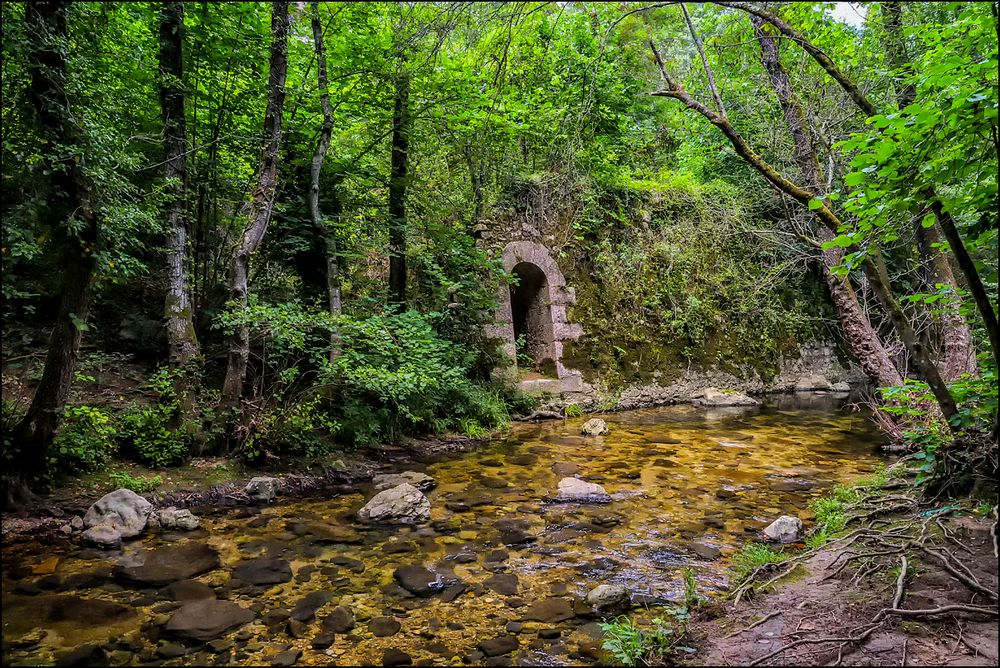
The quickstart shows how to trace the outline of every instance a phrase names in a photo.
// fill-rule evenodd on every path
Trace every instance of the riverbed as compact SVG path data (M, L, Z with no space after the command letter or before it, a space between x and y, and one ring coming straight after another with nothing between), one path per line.
M699 593L710 596L725 589L730 557L780 514L799 515L809 526L811 501L837 484L871 472L883 464L880 436L867 418L832 396L778 397L761 408L706 409L680 405L603 415L611 430L602 437L581 436L582 419L515 425L510 434L479 450L417 467L437 481L430 492L431 522L417 527L370 526L357 522L354 514L375 492L368 486L331 498L315 498L203 516L200 530L149 534L112 553L83 547L70 540L19 541L3 546L3 662L52 663L72 649L102 653L116 666L159 660L165 665L320 665L469 663L551 665L601 662L599 616L583 600L589 590L601 583L625 584L631 594L636 617L651 619L683 595L683 569L693 567ZM227 600L247 609L246 623L193 642L166 629L181 607L205 599ZM607 505L554 503L559 479L574 476L602 485L613 498ZM416 594L400 586L399 567L422 566L435 578L431 590ZM164 568L145 582L121 578L120 568L161 560ZM204 572L172 584L170 576L211 553ZM275 574L259 576L265 563Z

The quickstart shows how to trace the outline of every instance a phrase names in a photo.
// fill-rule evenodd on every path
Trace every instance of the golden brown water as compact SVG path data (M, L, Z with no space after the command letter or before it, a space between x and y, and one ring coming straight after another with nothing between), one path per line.
M604 415L612 431L603 437L587 438L578 435L584 418L515 427L509 436L482 450L425 466L438 485L429 494L433 520L425 527L366 527L353 521L353 515L373 493L368 488L340 497L274 505L251 519L230 514L203 517L203 529L191 533L153 536L128 544L121 553L102 553L72 545L21 543L4 547L3 630L5 660L43 664L84 643L106 643L114 662L135 664L155 658L159 628L176 606L161 591L125 588L106 580L66 592L66 577L112 563L133 563L145 548L186 541L205 541L220 552L223 566L196 579L216 588L216 595L255 609L257 620L228 636L237 644L218 653L192 645L188 654L164 663L266 665L286 644L304 651L296 665L382 663L385 649L405 650L417 664L454 664L469 656L479 642L505 635L508 622L524 624L516 635L520 648L506 657L527 665L592 662L600 642L593 615L542 623L523 619L532 604L556 597L576 602L576 612L586 614L580 600L596 583L623 583L631 589L640 616L656 617L656 606L680 597L682 567L694 566L700 591L711 594L725 586L728 557L779 514L797 514L809 524L809 502L835 485L879 467L878 436L863 415L819 404L819 408L770 406L762 410L703 409L681 406ZM392 583L395 567L415 563L464 582L467 589L454 600L410 598ZM235 561L259 556L287 558L296 577L290 582L253 589L230 583L230 568ZM614 499L607 505L556 504L549 501L565 474L602 484ZM310 591L332 591L332 600L293 638L281 616ZM324 618L337 604L352 609L358 624L323 651L310 646ZM52 597L68 596L119 603L136 614L84 614L74 609L82 602ZM495 573L515 573L520 588L514 597L497 593L483 583ZM372 637L367 620L385 616L396 618L402 629L392 637ZM318 542L306 527L316 524L338 526L350 542ZM40 584L56 588L31 595L22 585L43 579L44 561L59 556L54 578ZM14 650L9 643L40 626L50 631L40 645ZM398 543L413 543L411 552L391 552ZM12 563L21 570L13 580Z

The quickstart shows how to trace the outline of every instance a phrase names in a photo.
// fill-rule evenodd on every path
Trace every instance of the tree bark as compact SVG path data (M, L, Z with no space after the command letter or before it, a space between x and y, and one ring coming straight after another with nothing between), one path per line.
M317 64L317 75L323 118L323 123L311 164L311 180L309 194L309 209L312 222L324 244L328 306L331 315L338 316L341 312L341 298L336 236L334 231L324 224L319 202L320 178L323 163L330 144L333 125L333 112L329 95L327 69L322 27L320 22L318 2L311 2L312 19L312 27ZM334 361L338 355L340 341L338 332L335 327L330 333L330 362Z
M66 95L67 70L66 51L68 2L33 2L25 4L25 21L29 43L27 56L30 79L28 94L36 111L36 118L48 146L61 148L59 157L50 152L43 157L49 181L41 212L61 255L62 295L49 340L43 373L26 415L15 428L12 440L20 453L16 466L26 479L44 470L48 449L58 427L74 377L82 334L89 312L96 266L94 252L99 233L100 220L92 205L92 188L82 169L85 154L81 136Z
M842 263L843 253L840 248L833 247L821 250L822 271L840 320L846 342L866 375L877 387L902 385L902 377L894 366L877 333L862 310L854 290L847 278L838 276L831 270ZM794 143L795 159L807 185L818 195L824 191L817 153L801 106L792 88L789 76L780 61L777 40L764 29L765 20L753 15L751 21L761 52L761 59L783 112L784 119ZM817 235L824 244L833 240L835 235L827 228L820 226Z
M918 194L922 200L928 201L954 254L958 265L969 287L988 333L994 365L1000 364L1000 325L995 311L972 259L965 247L953 218L948 213L944 216L937 214L943 212L943 205L932 186L928 186ZM779 17L772 13L742 2L725 2L716 0L716 4L741 10L764 19L787 37L802 46L831 77L838 82L855 104L870 117L878 113L874 105L822 50L816 47ZM1000 412L996 420L1000 426Z
M272 40L269 65L268 98L264 121L264 144L261 154L256 187L253 194L248 223L231 257L229 282L230 302L236 309L246 309L248 301L248 288L247 283L249 259L261 244L272 216L277 184L277 173L282 126L282 113L286 94L285 87L288 63L289 1L275 1L272 6ZM245 325L238 325L230 337L227 370L220 401L223 407L237 406L242 397L249 356L249 328Z
M403 309L405 305L406 297L406 218L405 209L407 182L409 139L409 74L404 71L397 75L394 101L391 164L388 206L389 212L389 303Z
M193 322L192 309L187 267L188 241L185 199L187 187L185 100L183 84L183 31L184 11L182 2L172 0L163 3L161 10L159 63L161 107L164 125L165 166L164 173L170 198L166 206L168 286L164 311L169 347L169 358L172 366L186 368L200 357L199 346Z
M925 268L925 283L929 290L934 290L937 284L944 284L953 295L953 300L943 304L940 321L942 326L944 354L944 378L949 381L956 380L966 373L976 375L978 371L974 342L971 329L960 311L958 286L950 264L943 253L933 247L941 241L936 228L939 224L926 228L918 221L915 227L917 246ZM899 80L894 80L898 110L902 110L915 101L916 88L907 78L913 73L903 34L902 3L896 1L883 3L885 38L885 50L890 64Z
M935 397L945 418L949 419L957 413L955 401L929 354L927 348L917 335L898 302L892 294L888 277L880 264L875 262L870 254L862 254L855 245L844 250L858 254L861 258L861 268L872 287L880 303L886 311L897 333ZM674 98L684 103L687 107L700 114L723 132L738 155L777 188L802 204L807 206L817 195L788 180L751 148L728 121L695 99L679 84L670 80L655 44L650 40L649 44L652 50L666 88L650 93L653 95ZM820 200L820 207L814 210L814 215L835 235L842 223L830 208Z

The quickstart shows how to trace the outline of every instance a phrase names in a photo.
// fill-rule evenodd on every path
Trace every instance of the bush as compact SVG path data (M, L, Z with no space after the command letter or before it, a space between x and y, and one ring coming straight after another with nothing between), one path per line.
M162 477L158 475L151 477L134 476L125 471L112 472L109 477L114 484L116 488L125 488L140 494L148 493L156 490L162 483Z
M776 552L766 545L755 543L747 543L732 557L731 568L735 580L739 581L744 579L759 567L768 564L778 564L783 562L788 558L784 553Z
M172 416L173 409L158 405L150 407L132 407L122 416L120 436L123 440L124 450L130 457L143 464L158 468L175 465L184 461L188 454L188 446L185 438L175 430L171 429L168 424Z
M311 399L294 404L287 409L267 409L250 421L250 431L240 452L241 457L249 462L260 462L275 450L281 453L300 456L317 457L329 453L333 448L332 436L340 430L340 423L331 417L328 407L319 395Z
M48 466L51 474L60 479L69 473L93 471L100 465L107 461L116 448L113 439L115 432L110 417L102 410L88 405L66 406L58 433L54 439L48 454Z

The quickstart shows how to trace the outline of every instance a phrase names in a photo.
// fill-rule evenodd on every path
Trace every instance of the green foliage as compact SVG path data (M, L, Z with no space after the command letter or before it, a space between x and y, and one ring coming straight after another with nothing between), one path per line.
M787 558L786 554L774 550L766 545L751 542L746 544L733 556L730 567L735 581L744 579L759 567L768 564L776 564L783 563Z
M319 457L333 451L332 437L340 430L340 424L330 416L328 407L320 395L309 399L300 401L287 408L266 408L250 422L250 434L244 441L240 454L245 460L254 463L261 463L267 454L286 454L296 456Z
M572 403L564 406L564 417L569 418L575 418L580 417L584 414L582 408L578 404Z
M629 616L619 616L611 621L598 623L604 635L602 647L612 655L617 663L626 666L634 666L640 663L648 666L650 661L669 653L676 639L673 630L664 624L663 620L657 619L651 628L639 628Z
M145 494L155 491L163 482L161 475L150 476L134 476L126 471L117 471L110 474L109 478L114 484L116 488L125 488L133 491L139 494Z
M114 435L115 431L111 418L104 410L88 405L78 405L66 407L60 428L49 451L48 466L51 474L59 479L71 473L93 471L108 460L115 451Z
M184 461L189 454L187 442L183 436L170 426L175 408L159 405L150 407L132 407L126 410L120 419L119 435L123 443L122 452L148 466L159 468L176 465Z

